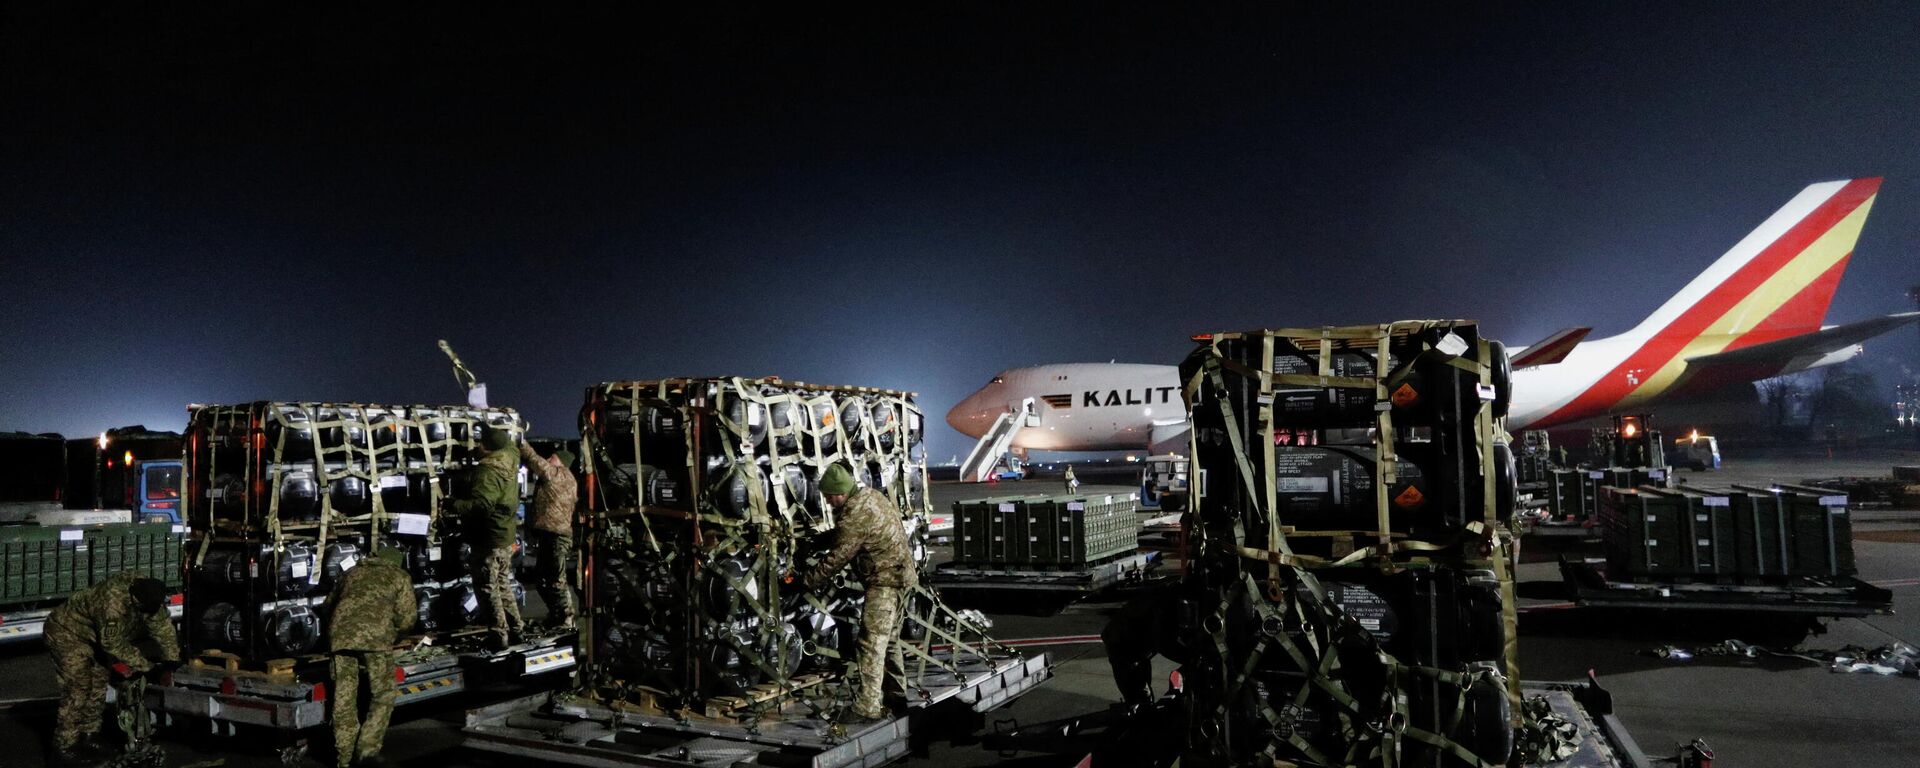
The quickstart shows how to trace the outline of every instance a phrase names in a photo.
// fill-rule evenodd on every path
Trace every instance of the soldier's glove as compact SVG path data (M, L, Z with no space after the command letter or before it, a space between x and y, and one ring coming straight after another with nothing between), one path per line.
M134 673L130 666L123 662L116 662L111 665L111 669L118 679L127 679L132 677Z

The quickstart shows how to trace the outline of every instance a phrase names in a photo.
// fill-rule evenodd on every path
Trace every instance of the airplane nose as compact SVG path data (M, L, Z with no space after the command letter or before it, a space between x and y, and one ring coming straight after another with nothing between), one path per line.
M980 430L979 424L982 412L979 402L979 392L970 395L952 408L946 416L947 423L957 431L971 437L977 437Z

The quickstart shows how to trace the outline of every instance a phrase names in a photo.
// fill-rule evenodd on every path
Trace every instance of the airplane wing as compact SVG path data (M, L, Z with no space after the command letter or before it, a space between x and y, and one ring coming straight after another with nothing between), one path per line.
M1511 368L1518 369L1557 363L1565 359L1575 346L1591 332L1591 327L1573 327L1556 332L1539 342L1514 351L1510 359Z
M1868 339L1920 319L1920 312L1908 312L1885 316L1713 354L1687 358L1685 370L1680 381L1675 384L1676 391L1699 393L1732 384L1763 379L1849 359L1861 351L1859 345Z

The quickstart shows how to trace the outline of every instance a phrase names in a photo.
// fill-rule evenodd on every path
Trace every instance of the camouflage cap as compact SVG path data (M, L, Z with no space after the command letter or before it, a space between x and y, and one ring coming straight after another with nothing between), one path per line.
M835 464L827 468L819 483L819 491L824 495L843 495L851 493L855 488L855 482L850 473L843 465Z

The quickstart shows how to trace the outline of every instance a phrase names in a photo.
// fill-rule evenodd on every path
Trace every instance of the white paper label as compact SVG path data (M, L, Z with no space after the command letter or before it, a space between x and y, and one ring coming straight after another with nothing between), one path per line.
M478 605L477 597L473 595L468 595L462 603L464 610L469 611L474 611Z
M379 478L379 487L383 489L398 488L405 488L407 485L407 478L403 475L389 475Z
M1696 514L1696 522L1709 522L1709 515L1705 514Z
M1479 399L1483 401L1492 401L1496 399L1497 395L1496 388L1490 384L1476 384L1476 391Z
M998 503L998 511L1003 512L1011 512L1015 511L1016 504L1010 502Z
M1834 496L1824 496L1820 497L1818 503L1823 506L1844 506L1847 502L1847 496L1840 495Z
M349 556L342 558L338 566L342 572L352 569L357 563L357 557L353 556Z
M1453 332L1449 333L1435 344L1435 349L1449 356L1458 356L1467 351L1468 345L1462 338Z
M1697 545L1701 547L1707 547L1711 546L1711 539L1697 539Z
M61 530L58 537L62 541L78 541L82 539L84 531L76 529L74 530Z
M1666 475L1665 470L1659 470L1650 470L1648 474L1650 479L1664 479Z
M207 498L214 500L220 500L224 498L225 494L225 488L210 488L207 492Z
M1070 511L1085 511L1085 506L1084 502L1069 502L1066 508Z
M1647 523L1653 523L1658 521L1657 515L1652 513L1648 513L1645 518Z
M1604 477L1604 472L1600 471L1589 471L1589 478L1594 479L1600 479Z
M1275 482L1275 491L1285 493L1327 493L1329 485L1329 479L1324 477L1304 477L1302 478L1277 478Z
M394 518L394 532L398 534L425 535L429 532L430 520L429 516L420 514L400 514Z
M441 559L441 549L437 546L428 547L427 554L429 561L437 561Z
M761 407L757 404L750 404L747 410L747 423L749 427L758 427L762 422Z
M177 534L184 533L185 529L185 526L176 524L171 526L171 532Z
M1658 546L1659 542L1655 540L1650 539L1646 541L1646 546L1651 547Z
M291 565L291 573L294 578L304 578L308 577L310 569L309 564L303 559L294 561Z

